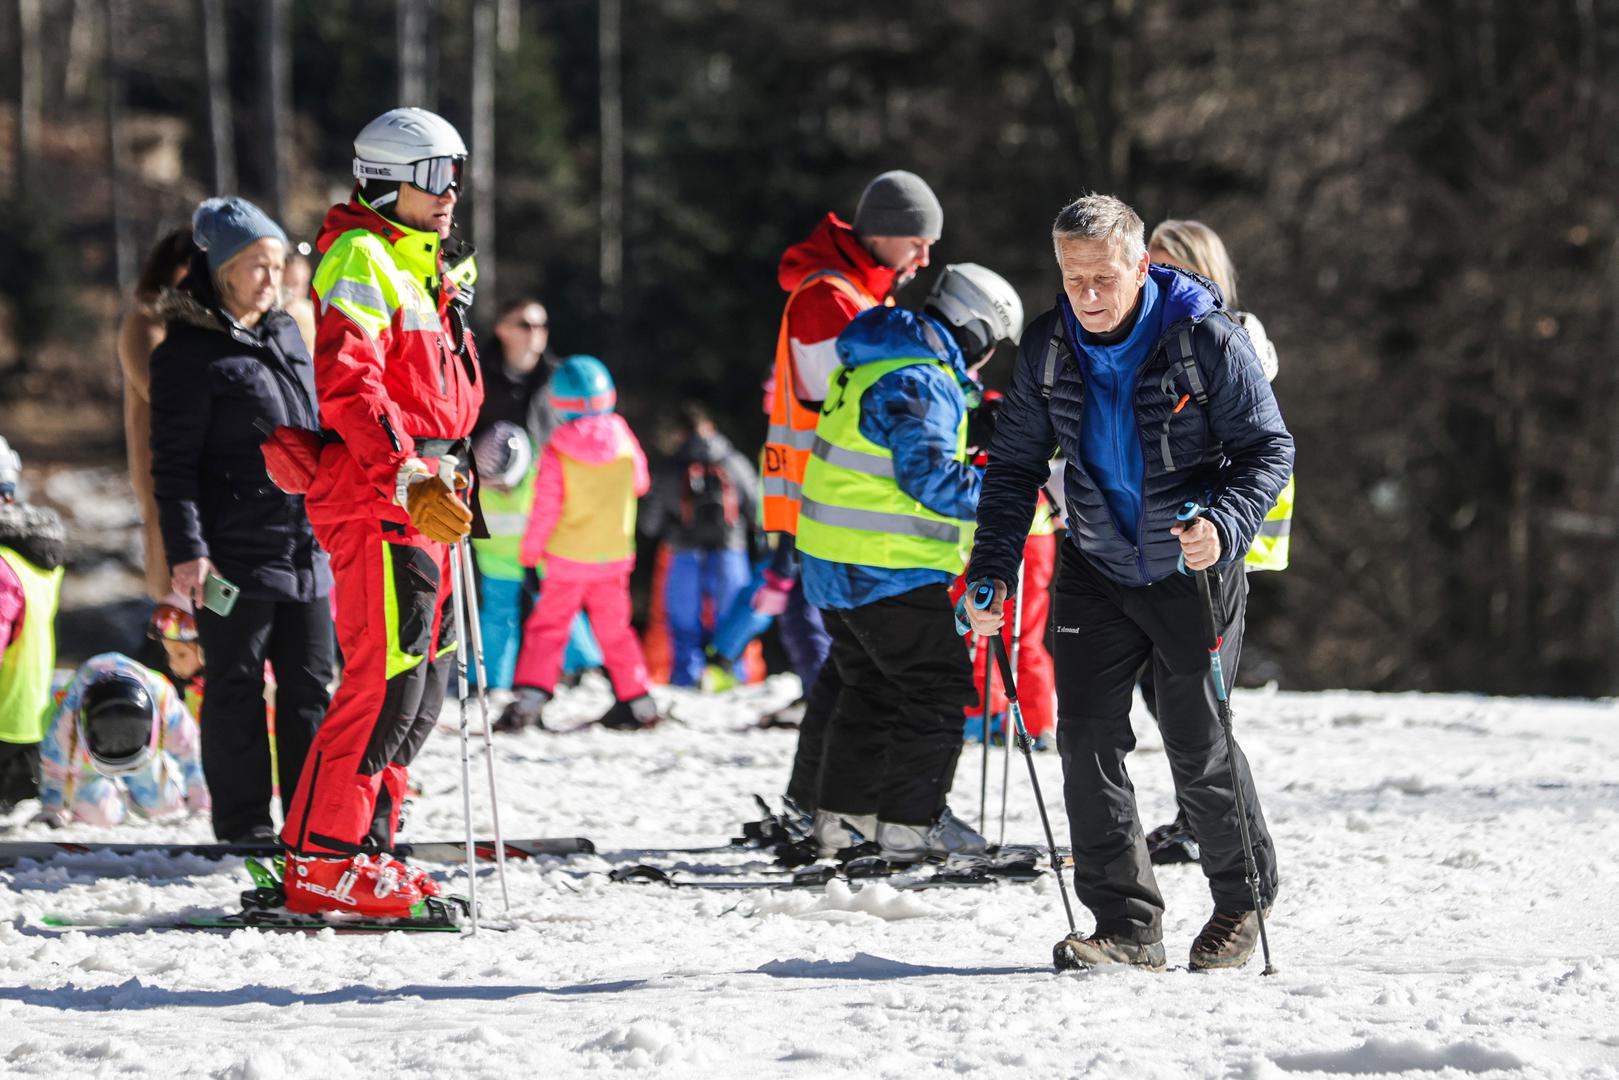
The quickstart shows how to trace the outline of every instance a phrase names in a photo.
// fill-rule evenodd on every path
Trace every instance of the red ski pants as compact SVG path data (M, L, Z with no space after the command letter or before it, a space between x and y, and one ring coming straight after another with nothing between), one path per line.
M539 597L527 620L513 684L553 692L560 675L573 621L580 609L587 612L617 699L625 702L648 693L646 660L631 624L630 568L619 564L587 569L553 559L543 580Z
M305 853L352 853L368 847L391 848L406 789L407 769L435 724L443 704L456 648L451 609L449 548L418 535L407 539L385 524L367 520L315 525L317 537L330 556L335 579L337 637L344 663L341 684L313 741L281 837L290 849Z

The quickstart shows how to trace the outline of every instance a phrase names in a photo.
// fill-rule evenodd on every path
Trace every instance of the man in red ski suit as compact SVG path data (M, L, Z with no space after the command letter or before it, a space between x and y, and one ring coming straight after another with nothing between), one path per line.
M467 443L484 396L473 340L462 319L475 274L468 249L450 236L464 143L444 119L420 109L395 109L374 121L356 138L356 187L350 201L330 209L317 241L323 257L311 287L318 317L314 363L320 416L327 433L305 498L309 516L331 559L336 582L337 633L344 660L342 683L313 742L282 837L290 850L286 875L287 907L303 911L347 910L375 916L408 915L424 894L438 891L430 878L382 854L391 846L406 788L407 768L439 717L454 654L448 545L468 535L473 514L437 475L439 457L456 455L464 471L472 458Z

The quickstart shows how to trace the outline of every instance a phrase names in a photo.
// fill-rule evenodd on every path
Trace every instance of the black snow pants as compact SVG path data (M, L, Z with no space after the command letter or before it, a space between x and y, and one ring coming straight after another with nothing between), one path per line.
M1223 731L1219 723L1195 577L1176 575L1145 587L1125 587L1105 577L1071 544L1064 543L1054 611L1058 738L1074 855L1076 894L1096 918L1096 932L1148 943L1161 941L1163 902L1150 864L1125 758L1136 745L1129 717L1137 671L1151 660L1160 727L1179 805L1186 811L1217 908L1239 912L1252 909ZM1228 682L1235 679L1240 654L1247 590L1246 576L1239 565L1211 578L1223 634L1222 665ZM1239 752L1236 770L1245 795L1263 897L1268 906L1277 890L1276 860L1247 761Z
M206 681L200 720L202 766L211 796L214 833L221 842L244 837L257 827L271 828L271 755L266 719L264 667L268 658L275 675L277 781L283 812L291 805L311 742L330 700L329 686L335 673L336 647L329 599L323 597L305 602L243 599L226 618L202 608L196 616L206 667Z
M853 609L826 609L821 613L832 644L826 668L835 666L840 685L826 733L820 772L818 807L847 814L875 814L884 822L914 825L930 824L944 807L963 742L963 708L977 699L966 648L955 632L952 608L945 584L930 585Z

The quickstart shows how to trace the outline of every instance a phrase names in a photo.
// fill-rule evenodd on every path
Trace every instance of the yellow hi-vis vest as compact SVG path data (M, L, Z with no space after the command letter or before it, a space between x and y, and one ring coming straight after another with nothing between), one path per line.
M903 491L895 480L892 450L863 437L859 429L862 399L866 391L883 376L909 366L932 363L949 372L948 366L927 357L880 361L845 370L835 380L837 388L823 407L809 461L805 469L796 543L800 552L829 561L893 569L934 569L958 575L965 566L976 527L975 521L952 518L934 512ZM966 410L957 430L956 461L966 462Z
M1295 477L1291 475L1262 524L1245 558L1245 568L1250 571L1263 570L1284 570L1288 567L1290 531L1294 505Z
M15 640L0 653L0 741L20 744L41 743L46 733L48 708L52 702L52 680L55 658L55 621L64 570L60 567L46 572L9 548L0 547L0 558L12 569L21 584L25 606L22 626Z

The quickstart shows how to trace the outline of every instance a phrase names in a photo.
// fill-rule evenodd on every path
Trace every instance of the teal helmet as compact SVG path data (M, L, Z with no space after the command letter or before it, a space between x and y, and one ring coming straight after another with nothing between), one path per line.
M564 421L614 412L616 402L616 388L607 367L596 357L581 354L569 357L561 364L550 379L547 391L549 402Z

